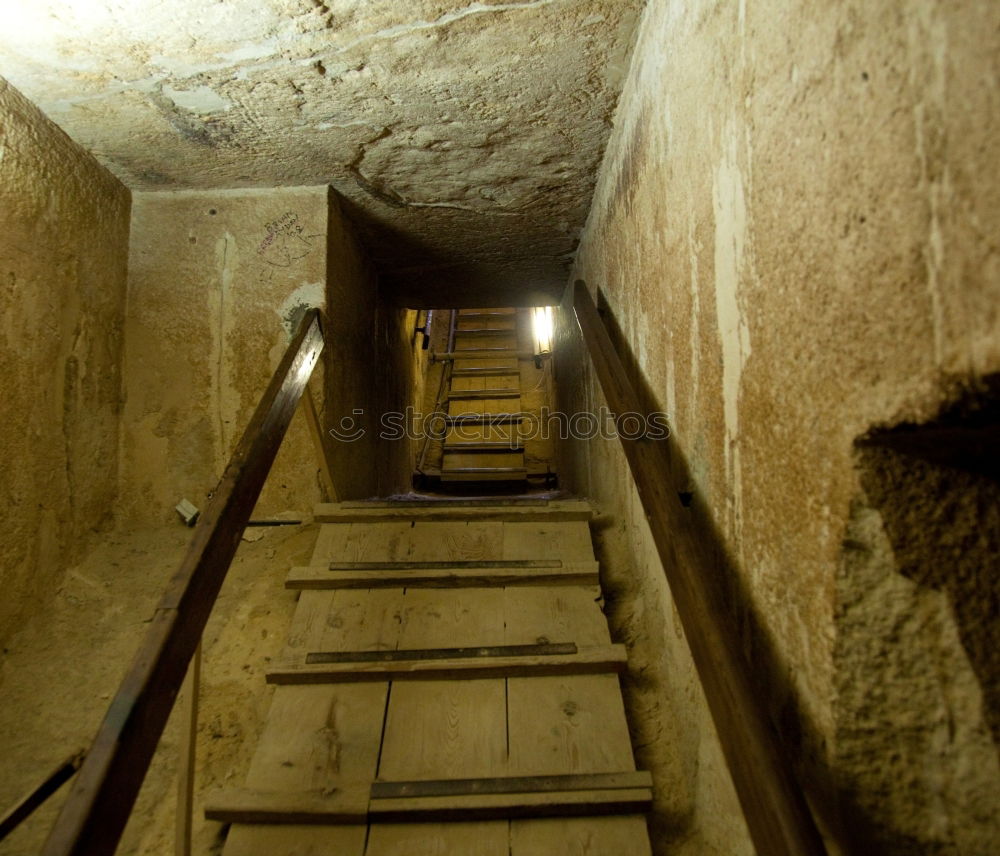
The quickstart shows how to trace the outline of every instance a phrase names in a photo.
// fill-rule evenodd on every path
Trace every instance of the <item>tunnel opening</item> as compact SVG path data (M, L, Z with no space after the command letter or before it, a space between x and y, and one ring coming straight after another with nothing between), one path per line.
M525 307L479 307L430 311L420 330L430 353L422 406L408 422L419 444L412 481L413 489L421 494L449 496L504 495L508 497L550 495L559 487L554 462L551 404L554 397L551 364L551 306L547 312ZM537 315L549 323L539 329Z

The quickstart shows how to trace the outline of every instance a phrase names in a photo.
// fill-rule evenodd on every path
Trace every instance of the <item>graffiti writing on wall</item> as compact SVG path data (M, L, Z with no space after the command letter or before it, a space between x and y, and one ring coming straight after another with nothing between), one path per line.
M265 235L258 245L257 254L261 261L269 267L269 274L273 273L273 269L290 268L298 261L309 255L315 248L315 240L322 235L307 234L298 214L293 212L287 212L279 217L265 224Z

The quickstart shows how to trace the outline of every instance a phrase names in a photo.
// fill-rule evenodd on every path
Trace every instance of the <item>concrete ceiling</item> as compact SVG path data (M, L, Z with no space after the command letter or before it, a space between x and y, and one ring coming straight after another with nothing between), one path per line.
M606 142L643 0L522 0L518 2L449 0L1 0L0 72L135 191L331 184L342 194L381 272L407 303L468 304L496 300L496 287L530 300L539 291L558 294L589 206L595 175Z

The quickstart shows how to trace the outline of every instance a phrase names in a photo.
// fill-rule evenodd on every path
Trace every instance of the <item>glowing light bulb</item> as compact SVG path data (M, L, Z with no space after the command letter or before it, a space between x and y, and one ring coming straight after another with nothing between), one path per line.
M554 330L554 312L552 306L534 307L532 312L533 332L535 345L534 354L538 357L551 353Z

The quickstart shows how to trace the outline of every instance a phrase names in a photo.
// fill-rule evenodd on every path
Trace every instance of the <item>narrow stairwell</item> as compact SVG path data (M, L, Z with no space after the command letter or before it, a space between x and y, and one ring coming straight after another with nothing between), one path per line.
M347 502L318 508L320 531L310 566L290 570L286 585L301 592L282 661L272 666L267 679L278 687L243 789L212 794L205 815L231 823L224 856L335 854L339 856L609 856L650 854L644 814L651 802L651 777L635 768L618 680L626 664L624 647L610 643L589 529L590 505L579 500L495 499L478 500Z
M550 405L548 368L533 358L530 309L491 308L453 310L446 352L433 356L439 368L438 394L431 410L440 417L425 446L415 480L416 487L454 493L520 491L530 488L551 488L556 484L552 461L551 438L544 429L543 408Z

